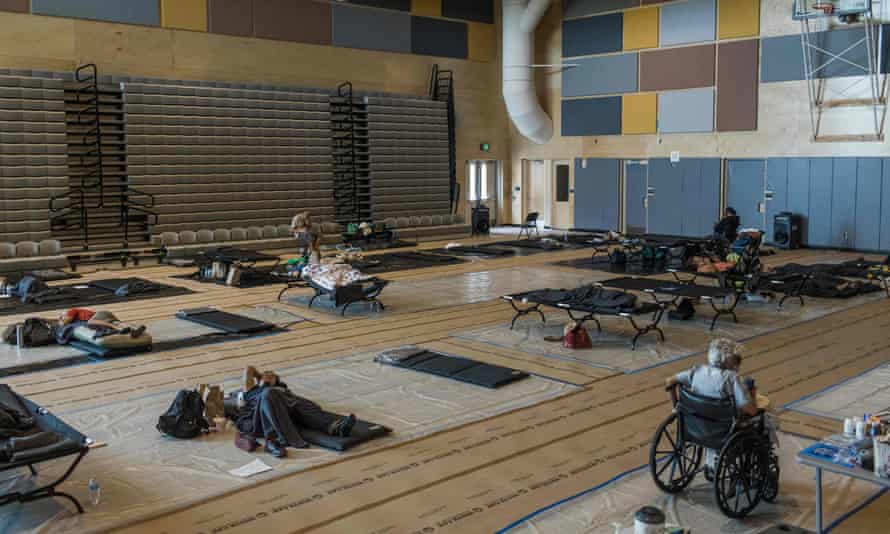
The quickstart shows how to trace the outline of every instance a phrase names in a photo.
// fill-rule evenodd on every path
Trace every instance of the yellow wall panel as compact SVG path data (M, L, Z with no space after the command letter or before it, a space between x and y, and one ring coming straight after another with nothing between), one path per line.
M470 22L468 33L468 59L472 61L479 61L490 62L496 60L497 42L497 35L495 29L495 25L482 23Z
M412 7L411 12L416 15L437 17L441 17L441 0L412 0Z
M623 46L624 50L634 50L650 48L657 48L659 45L659 7L648 8L625 11L624 17Z
M652 134L656 133L657 110L657 93L646 93L644 94L629 94L623 95L622 108L622 134Z
M163 27L207 32L207 0L161 0L161 21Z
M760 8L761 0L720 0L718 7L718 34L720 39L728 39L746 37L759 36L760 30Z

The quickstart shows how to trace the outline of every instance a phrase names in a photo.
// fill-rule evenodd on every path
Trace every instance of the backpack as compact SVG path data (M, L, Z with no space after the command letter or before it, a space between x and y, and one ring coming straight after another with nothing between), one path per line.
M619 249L615 249L609 254L609 258L610 264L615 265L625 265L627 262L627 254L623 250Z
M22 325L22 338L24 347L34 347L50 345L56 343L53 325L50 322L40 318L28 318L24 322L10 325L5 329L2 336L5 343L12 345L17 345L16 332L17 326Z
M691 300L687 298L683 298L677 306L676 309L669 312L669 318L673 320L689 320L695 316L695 308Z
M163 434L180 439L191 439L197 437L210 426L204 416L204 403L197 391L193 390L181 390L177 394L173 402L166 412L160 416L156 428Z

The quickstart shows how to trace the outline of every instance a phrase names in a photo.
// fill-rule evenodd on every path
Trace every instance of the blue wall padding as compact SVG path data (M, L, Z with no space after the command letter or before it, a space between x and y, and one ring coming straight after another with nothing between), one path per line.
M831 233L831 246L843 248L849 248L854 247L856 214L857 162L857 158L834 158L833 163L832 190Z
M623 13L617 13L594 17L564 21L562 27L562 43L563 57L571 57L598 54L621 51L623 46Z
M773 192L772 199L766 201L766 241L771 243L774 233L774 219L775 215L781 212L787 211L788 199L788 158L769 158L767 164L766 189Z
M809 211L810 215L808 229L808 243L813 246L828 247L832 245L831 232L833 184L833 158L810 158L810 172Z
M358 8L336 5L332 7L332 34L334 46L407 53L411 53L412 20L409 14L392 11Z
M156 26L160 25L160 2L155 0L32 0L32 12L36 14L89 19L143 25Z
M799 34L776 37L761 38L761 82L766 83L799 80L805 80L801 39ZM866 36L861 27L835 30L823 32L812 32L811 43L834 54L838 54ZM824 78L846 76L860 76L864 74L863 70L839 60L834 60L815 73L814 77ZM845 59L864 66L868 65L864 41L841 56ZM890 72L890 59L887 54L890 50L890 39L884 39L883 63L880 70L885 73ZM816 50L813 55L814 69L827 62L830 57ZM884 32L890 31L890 24L883 24Z
M586 169L579 158L575 160L574 179L574 227L579 229L602 230L618 230L620 198L620 168L621 160L614 159L591 158L586 160Z
M412 52L416 54L464 59L468 58L468 32L466 23L434 18L413 16L412 21L411 41L412 45Z
M567 68L563 71L562 84L562 97L571 97L634 92L638 91L638 53L633 53L574 59L570 61L578 67Z
M459 19L492 24L494 23L494 0L442 0L441 7L443 17Z
M882 211L882 158L859 158L857 164L856 200L855 209L855 226L854 245L856 249L873 250L878 250L880 246ZM890 212L890 204L886 208Z
M628 8L640 6L640 0L562 0L562 12L564 18L580 17L590 15L621 10Z
M665 5L660 8L660 27L659 31L660 45L665 46L710 41L715 40L716 28L716 0L687 0L689 1Z
M621 96L573 100L563 100L561 107L562 128L561 132L563 136L578 136L617 135L621 133Z

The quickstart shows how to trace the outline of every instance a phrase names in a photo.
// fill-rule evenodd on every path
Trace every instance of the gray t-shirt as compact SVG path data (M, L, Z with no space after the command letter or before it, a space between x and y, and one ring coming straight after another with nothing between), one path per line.
M311 249L316 239L314 234L310 231L301 231L294 233L294 237L297 243L297 247L304 249Z
M737 409L741 409L751 401L750 393L744 385L737 372L706 365L702 365L676 375L676 381L690 388L694 394L709 397L723 399L734 397Z

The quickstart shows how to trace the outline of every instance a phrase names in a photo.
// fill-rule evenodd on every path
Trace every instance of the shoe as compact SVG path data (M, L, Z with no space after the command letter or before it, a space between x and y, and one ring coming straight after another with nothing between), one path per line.
M283 458L287 456L286 448L280 444L278 442L274 437L268 436L265 440L264 447L264 451L270 454L276 458Z
M252 436L247 435L240 432L236 432L234 442L237 448L245 451L250 453L254 452L257 448L257 440Z
M205 408L205 417L212 426L214 424L214 420L218 418L225 418L224 396L220 386L214 385L209 387L204 398Z
M256 380L259 375L258 371L254 367L250 366L246 368L243 379L243 391L246 392L252 390L256 385Z
M357 420L354 414L351 414L347 417L338 419L331 424L329 428L329 434L338 437L349 437L355 425Z
M146 326L145 325L141 325L136 328L132 330L131 330L130 334L132 338L138 338L142 336L146 330Z
M704 466L704 475L707 481L709 482L713 482L714 480L714 473L712 469L708 466Z

